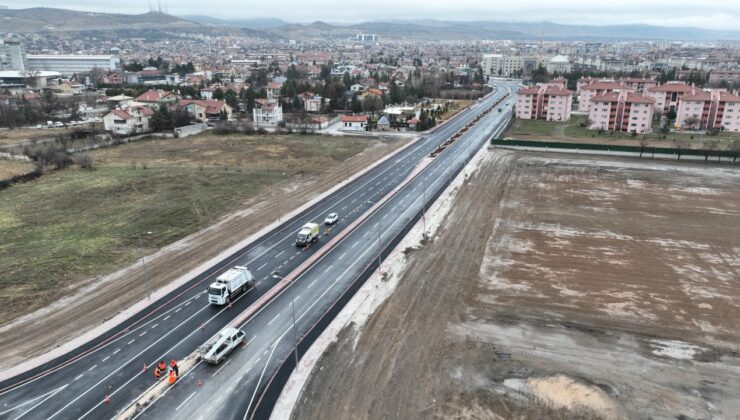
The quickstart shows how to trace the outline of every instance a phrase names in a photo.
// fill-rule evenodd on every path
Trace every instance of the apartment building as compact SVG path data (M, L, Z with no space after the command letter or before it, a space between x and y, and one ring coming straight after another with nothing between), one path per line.
M590 83L581 87L579 97L578 110L582 112L587 112L589 111L592 98L602 96L615 91L633 91L633 89L625 86L618 82L611 80L604 80Z
M500 54L483 54L481 64L484 76L489 77L511 77L520 74L529 74L537 67L537 58L525 56L511 56Z
M740 131L740 96L721 90L714 89L698 91L694 93L684 95L680 98L675 125L677 129L697 130L714 129L732 131L736 132Z
M656 80L643 78L619 78L617 82L633 90L638 93L644 93L648 89L658 86L659 83Z
M650 132L653 118L655 98L644 96L628 90L610 92L590 98L591 106L589 110L590 129L600 129L610 131L645 133Z
M682 82L667 82L667 83L647 89L645 94L655 99L655 111L664 114L672 110L677 111L680 98L686 94L693 94L699 92L700 89Z
M570 119L572 103L572 96L573 92L558 85L543 84L541 85L522 89L517 92L516 113L516 117L520 119L526 119L556 121L566 121Z

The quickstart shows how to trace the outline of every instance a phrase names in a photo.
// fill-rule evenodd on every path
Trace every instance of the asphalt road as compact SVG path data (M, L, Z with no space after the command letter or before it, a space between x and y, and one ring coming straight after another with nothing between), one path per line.
M496 92L457 116L432 134L426 135L416 143L225 260L132 318L122 326L52 362L0 384L0 418L92 418L111 418L155 382L151 367L160 360L182 359L252 304L280 280L269 275L275 270L287 275L329 241L325 237L304 251L294 246L295 233L305 222L320 222L331 211L340 213L340 221L332 230L335 235L401 183L424 157L507 91L501 84ZM379 240L382 246L407 225L425 197L430 197L468 157L468 153L486 143L494 131L503 126L504 114L493 111L473 127L443 155L437 159L407 186L304 273L288 288L242 325L250 342L246 348L237 350L217 367L203 363L193 369L155 403L140 415L144 418L243 418L279 362L293 350L294 335L306 331L377 253ZM258 280L256 289L240 296L231 307L218 307L207 304L205 287L221 273L234 265L247 265ZM510 111L514 99L510 96L506 102ZM291 329L295 306L296 330Z

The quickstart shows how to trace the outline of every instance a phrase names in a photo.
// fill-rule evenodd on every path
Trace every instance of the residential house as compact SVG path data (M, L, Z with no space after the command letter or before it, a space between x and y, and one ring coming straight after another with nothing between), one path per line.
M570 119L572 103L572 91L558 86L544 84L532 87L522 89L517 92L516 113L516 117L520 119L530 119L554 121L566 121Z
M178 102L178 97L174 93L165 91L160 89L154 90L149 90L136 97L134 101L146 104L153 109L158 109L162 105L166 105L170 106Z
M199 122L216 121L220 120L224 112L226 119L232 118L233 109L223 101L210 99L212 100L179 100L179 107L186 109L189 115L195 120Z
M282 105L276 99L257 99L255 102L255 106L253 109L253 121L256 127L275 127L283 121L283 114Z
M113 73L109 74L103 74L97 77L97 83L106 84L119 85L123 83L123 77L118 73Z
M650 133L652 124L655 100L651 97L642 95L626 90L614 91L590 98L591 105L589 111L590 129L600 129L609 131L643 133Z
M341 124L340 130L345 131L365 131L368 123L368 119L366 115L342 115L340 120Z
M103 117L104 129L118 135L130 135L149 132L149 119L155 113L147 107L143 106L142 107L130 108L126 110L119 109L115 109L111 111Z
M280 92L282 87L282 83L273 82L269 82L266 88L266 91L267 99L271 100L280 98Z
M303 102L305 112L321 112L323 108L323 104L324 100L320 95L311 93L310 92L299 95L299 97Z

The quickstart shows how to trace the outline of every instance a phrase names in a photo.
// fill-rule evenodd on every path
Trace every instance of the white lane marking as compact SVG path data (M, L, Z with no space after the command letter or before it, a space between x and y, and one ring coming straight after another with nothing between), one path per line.
M262 357L258 358L255 362L255 364L258 364L260 362L261 358Z
M152 329L156 328L159 324L159 323L152 325L151 328Z
M136 339L134 339L130 340L127 344L128 345L132 344L135 340Z
M255 340L257 336L255 334L250 340L250 342Z
M296 301L300 299L301 295L298 295L294 297L293 301Z
M179 312L182 308L179 308L175 310L175 313Z
M316 282L316 280L314 280L314 281L308 284L307 288L309 288L313 287L313 286Z
M358 199L354 199L349 203L351 204L356 202L357 200Z
M195 395L197 391L193 391L181 404L176 407L175 411L177 412L181 408Z
M275 254L275 258L279 257L281 255L286 251L284 250L282 251L276 255Z
M344 252L340 257L340 258L338 259L343 260L347 253L348 252Z
M183 306L189 306L192 302L193 301L189 301Z
M289 260L290 261L294 259L295 257L295 255L294 255L290 257Z
M94 365L87 370L90 371L91 371L95 369L98 365L96 364Z
M359 243L357 242L356 242L352 244L351 248L353 248Z
M278 341L271 347L273 347L261 373L256 386L249 403L246 411L242 420L246 420L248 414L256 394L260 387L260 384L263 378L272 356L277 346ZM258 358L255 365L262 359Z
M121 349L119 348L115 350L112 354L114 355L118 353L118 351L119 353Z
M140 337L144 336L145 334L146 336L147 331L142 332L139 336Z
M289 262L289 260L285 260L283 263L283 265L287 265Z
M367 236L367 235L371 232L367 231L362 235L363 238Z
M323 272L326 273L327 273L333 268L333 264L332 264Z
M212 377L214 377L224 369L232 360L233 359L228 359L217 371L212 374Z
M43 397L45 397L40 401L27 410L22 413L13 420L19 419L36 408L37 407L60 392L70 384L66 384L62 386L45 394L43 394L35 398L25 402L10 409L2 412L0 412L0 416L7 413L14 411L19 408L26 405L31 403Z
M171 317L171 315L169 315L162 320L165 321Z
M280 316L280 313L278 313L274 318L269 321L267 325L269 326L270 325Z
M261 266L257 268L257 271L259 271L263 269L268 263L267 262L261 265Z
M77 376L73 379L76 381L83 377L84 375L85 374L81 374Z
M339 210L344 210L349 206L346 205L344 206Z
M102 362L103 362L107 361L110 357L111 356L106 356L103 360L102 358Z

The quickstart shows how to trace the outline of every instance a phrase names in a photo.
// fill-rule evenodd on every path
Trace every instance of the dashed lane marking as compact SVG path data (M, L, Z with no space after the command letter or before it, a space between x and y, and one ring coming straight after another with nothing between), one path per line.
M267 262L261 265L261 266L257 268L257 271L259 271L263 269L268 263Z
M111 356L106 356L103 360L102 358L102 362L103 362L107 361L110 357Z
M119 353L121 349L119 348L115 350L112 354L114 355L118 353L118 351Z
M280 316L280 313L278 313L273 319L269 321L267 325L269 326L270 325Z
M196 393L196 391L193 391L181 404L176 407L175 411L179 411L179 409L183 407Z
M91 371L95 369L98 365L96 364L94 365L87 370L90 371Z
M76 381L83 377L85 375L81 374L77 376L73 379Z
M140 337L144 336L145 334L146 336L147 331L142 332L139 336Z
M227 365L232 361L232 359L228 359L217 371L212 374L212 377L214 377L223 370L226 366Z
M323 272L326 273L327 273L333 268L333 264L332 264Z
M152 329L156 328L159 324L159 323L155 324L150 327Z
M127 344L128 345L132 344L135 340L136 339L134 339L130 340Z

